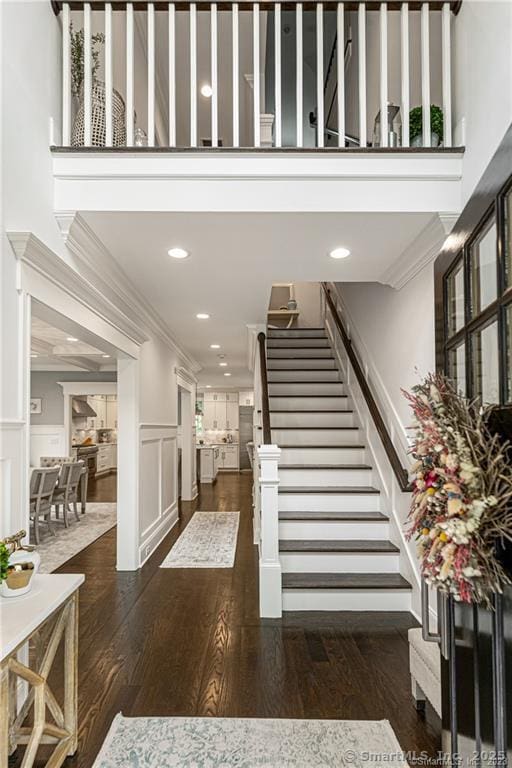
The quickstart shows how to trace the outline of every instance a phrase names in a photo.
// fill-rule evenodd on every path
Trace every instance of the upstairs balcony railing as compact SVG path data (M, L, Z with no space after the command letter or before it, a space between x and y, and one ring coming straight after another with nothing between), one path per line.
M109 2L52 2L62 21L62 147L140 147L178 149L215 148L281 149L410 148L452 147L451 26L460 2L375 2L324 0L320 2L250 2L246 0L214 2L152 2L113 0Z

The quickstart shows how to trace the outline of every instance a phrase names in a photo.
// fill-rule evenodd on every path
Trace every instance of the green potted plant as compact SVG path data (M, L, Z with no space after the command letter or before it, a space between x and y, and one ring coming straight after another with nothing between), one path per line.
M412 147L424 146L423 135L423 110L422 106L417 106L410 110L409 117L410 143ZM431 142L431 147L438 147L443 139L443 113L441 108L436 105L431 105L430 110Z
M8 549L6 545L3 541L0 541L0 584L6 581L8 574L8 570L9 558L10 554Z
M71 89L76 101L76 113L73 125L72 138L72 146L84 146L85 142L84 76L84 59L85 41L83 28L75 32L72 22L69 27L70 39L71 79ZM99 32L91 35L91 146L106 146L106 90L105 83L99 79L101 45L105 44L105 35ZM125 106L123 98L116 89L112 89L112 134L114 146L123 146L126 142Z
M37 574L40 564L40 556L33 546L21 543L26 534L23 529L17 533L0 541L0 596L4 598L17 597L27 593L33 587L33 577Z

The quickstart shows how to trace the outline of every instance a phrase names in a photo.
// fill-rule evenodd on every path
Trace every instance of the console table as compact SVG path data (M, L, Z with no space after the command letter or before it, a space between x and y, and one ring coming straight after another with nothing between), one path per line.
M54 748L46 764L47 768L59 768L68 755L75 754L77 747L77 691L78 589L85 579L82 574L39 574L34 577L34 585L30 592L18 598L0 598L0 768L7 768L9 755L13 753L18 745L26 745L22 768L30 768L36 759L39 746L51 744ZM59 704L47 681L62 638L64 657L64 682L63 705ZM19 680L24 682L26 697L19 706ZM32 708L33 716L28 726L23 725ZM47 709L51 716L51 723L47 719ZM27 643L31 646L28 652Z

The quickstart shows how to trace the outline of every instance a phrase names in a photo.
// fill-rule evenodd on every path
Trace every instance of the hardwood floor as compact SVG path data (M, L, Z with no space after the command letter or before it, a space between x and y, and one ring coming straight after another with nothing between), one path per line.
M117 473L113 472L96 478L89 479L87 494L87 502L116 502L117 498Z
M282 620L260 620L258 614L257 557L252 541L251 480L250 475L222 475L215 486L201 486L201 496L196 502L183 504L180 523L165 539L142 570L136 573L115 572L115 528L93 543L59 570L66 572L84 572L87 579L80 596L79 712L80 724L79 751L66 765L90 768L115 714L121 710L125 716L161 715L366 719L389 719L404 750L423 750L432 755L440 748L440 721L428 705L426 715L417 713L411 700L408 667L407 628L415 623L412 616L400 614L328 613L287 614ZM159 569L161 562L197 507L204 510L241 510L241 517L235 569ZM19 765L20 754L12 765Z

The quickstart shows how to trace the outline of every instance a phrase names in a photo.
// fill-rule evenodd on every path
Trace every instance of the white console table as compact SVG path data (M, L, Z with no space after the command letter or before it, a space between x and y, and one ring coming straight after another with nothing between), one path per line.
M68 755L75 754L77 747L77 661L78 639L78 590L84 579L83 574L50 574L35 576L32 591L18 598L0 598L0 768L7 768L9 755L13 753L18 745L27 745L22 764L24 768L33 766L40 745L55 745L46 768L59 768ZM64 644L64 683L63 706L59 704L48 683L48 678L62 637ZM18 703L18 680L23 680L27 687L27 695L20 707ZM26 659L21 653L28 642L32 646ZM31 709L34 713L29 726L23 725ZM51 723L46 720L47 709L51 715Z

